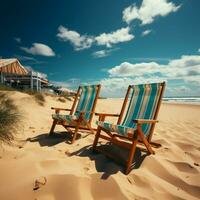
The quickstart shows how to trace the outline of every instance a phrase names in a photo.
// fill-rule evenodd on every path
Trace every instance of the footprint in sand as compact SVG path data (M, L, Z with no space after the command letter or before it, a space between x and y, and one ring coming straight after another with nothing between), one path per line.
M31 127L30 125L29 129L35 129L35 127Z
M70 151L66 150L65 152L65 156L66 155L70 157L71 155Z
M88 167L84 167L84 169L86 172L90 170L90 168Z
M42 186L44 186L47 182L47 181L46 177L40 177L36 179L35 182L33 190L37 190Z

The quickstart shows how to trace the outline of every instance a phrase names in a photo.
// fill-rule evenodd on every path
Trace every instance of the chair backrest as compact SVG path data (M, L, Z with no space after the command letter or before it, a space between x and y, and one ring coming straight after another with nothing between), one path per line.
M73 114L74 113L74 115L79 116L80 114L80 112L86 112L85 117L86 120L90 122L91 122L94 110L96 106L96 104L99 94L101 86L102 85L90 85L88 86L79 86L75 100L73 105L72 108L71 114ZM75 108L76 104L77 104L76 110ZM75 102L79 101L78 102L78 103ZM74 108L75 110L75 112L74 112Z
M136 127L136 124L132 121L135 119L157 119L157 116L162 98L165 85L165 82L161 83L154 83L148 84L134 85L130 85L128 89L126 97L122 108L121 114L122 116L128 101L128 98L131 92L132 90L132 92L127 110L126 114L122 123L122 125L134 128ZM152 133L154 126L155 125L149 124L143 124L142 127L143 132L147 138L148 136L149 138L149 134L153 134ZM120 121L117 122L120 123Z

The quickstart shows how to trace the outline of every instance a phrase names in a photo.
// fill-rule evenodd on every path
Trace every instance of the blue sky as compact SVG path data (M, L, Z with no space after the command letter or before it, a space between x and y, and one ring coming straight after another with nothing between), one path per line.
M166 96L181 96L200 95L199 85L200 81L200 1L196 0L105 0L98 1L90 0L65 1L63 0L58 1L20 0L8 0L1 3L0 22L1 20L0 39L0 57L4 58L17 57L24 66L32 67L33 69L47 74L50 81L58 85L61 85L75 90L79 84L89 84L102 83L102 96L116 97L123 96L125 91L129 84L136 84L148 82L157 82L167 80L167 85Z

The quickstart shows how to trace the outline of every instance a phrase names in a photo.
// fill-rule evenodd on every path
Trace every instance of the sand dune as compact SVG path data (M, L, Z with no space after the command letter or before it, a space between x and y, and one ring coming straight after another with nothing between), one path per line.
M91 150L91 145L95 136L85 133L81 133L81 138L73 145L68 144L66 134L62 133L59 138L46 138L51 125L51 106L64 107L70 108L72 102L68 101L65 103L58 102L55 97L46 96L46 101L44 106L39 106L32 96L23 93L15 92L8 92L8 94L16 103L24 116L22 130L14 147L4 146L0 150L0 178L1 182L0 193L0 199L4 200L21 199L54 200L67 199L102 200L113 199L117 200L130 199L167 199L200 199L200 117L200 106L163 103L159 115L159 123L156 127L153 140L162 144L162 148L156 149L155 155L141 157L139 150L137 154L140 158L131 173L127 176L123 174L123 168L103 155L98 153L93 154ZM97 112L104 112L119 113L123 101L119 99L103 99L98 101ZM55 131L64 131L61 126ZM113 122L117 119L107 118Z

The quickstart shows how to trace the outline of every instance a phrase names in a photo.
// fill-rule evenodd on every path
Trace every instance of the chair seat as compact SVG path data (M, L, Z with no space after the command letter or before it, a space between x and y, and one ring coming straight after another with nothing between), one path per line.
M135 129L133 128L121 125L119 125L111 123L104 121L105 122L101 121L96 121L96 124L101 127L111 132L115 132L123 136L128 136L130 134L134 134Z
M72 122L77 120L78 118L78 117L74 115L70 115L56 114L52 114L52 118L58 120L60 122L66 122L67 124L71 124Z

